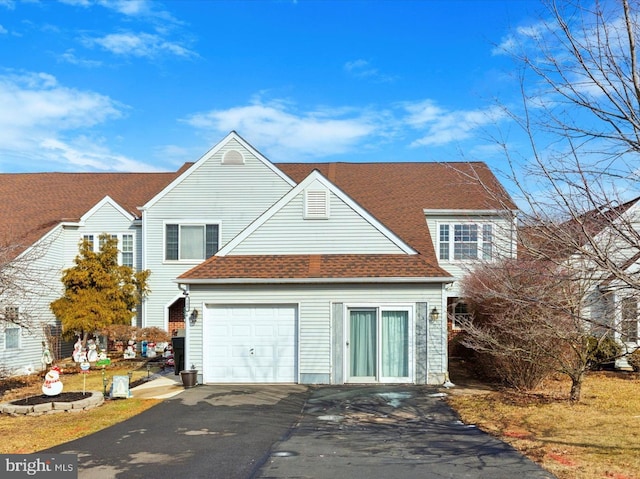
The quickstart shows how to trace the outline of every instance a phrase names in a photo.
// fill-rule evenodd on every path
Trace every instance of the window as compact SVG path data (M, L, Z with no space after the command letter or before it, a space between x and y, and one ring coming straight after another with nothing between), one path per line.
M133 268L135 267L135 263L134 252L135 248L134 243L134 235L131 233L123 233L119 234L109 234L110 237L117 240L119 251L119 264ZM88 241L94 252L98 252L105 242L105 238L100 234L84 234L81 239ZM95 238L99 238L99 240L96 244Z
M211 257L218 251L219 245L219 225L215 224L165 224L165 259L169 261L188 260L202 260Z
M439 244L438 251L440 260L473 260L480 259L489 260L493 258L493 230L492 225L488 224L479 225L472 223L467 223L463 224L439 224ZM453 230L453 238L451 238L451 230Z
M5 349L19 349L20 329L19 327L7 327L5 330Z
M462 301L458 298L448 298L448 303L451 320L451 325L453 330L458 330L462 329L464 323L470 319L470 315L467 304Z
M624 342L629 342L634 343L638 342L638 304L636 298L625 298L622 300L621 313L622 317L621 332L621 340Z
M124 266L134 267L134 243L132 234L122 234L121 251L121 264Z
M20 345L20 334L21 328L11 323L15 323L19 321L19 307L7 306L5 309L5 320L7 323L5 330L4 339L5 349L18 349Z

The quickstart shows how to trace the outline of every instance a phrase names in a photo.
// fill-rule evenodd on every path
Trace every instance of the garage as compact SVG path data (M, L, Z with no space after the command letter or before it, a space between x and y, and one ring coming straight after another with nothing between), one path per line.
M297 383L297 307L293 305L210 305L205 308L203 323L203 382L208 383Z

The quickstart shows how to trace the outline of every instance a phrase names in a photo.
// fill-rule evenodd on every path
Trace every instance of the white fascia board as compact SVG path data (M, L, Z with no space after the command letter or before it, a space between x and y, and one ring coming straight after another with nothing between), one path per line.
M41 244L47 241L56 239L53 235L60 234L65 226L79 226L79 223L71 222L61 222L55 226L38 239L31 245L18 255L17 258L21 258L28 255L33 249L37 247Z
M100 201L84 214L80 219L80 224L85 224L86 220L96 213L99 209L108 204L115 208L115 209L127 219L132 222L136 219L136 217L122 208L120 205L107 195Z
M359 278L355 277L353 278L234 278L212 279L174 279L173 282L186 285L211 285L234 284L360 284L403 283L407 284L412 283L453 283L455 278L449 277L395 277Z
M506 213L515 214L518 210L508 210L504 209L488 210L448 209L423 209L424 216L463 216L467 217L480 216L502 216Z
M208 151L190 167L144 205L138 209L144 210L143 211L151 207L185 179L191 175L201 167L207 160L213 156L231 140L235 140L252 153L256 158L290 185L295 187L295 182L286 175L258 151L241 137L235 131L231 131L229 134Z
M232 252L234 248L240 244L269 219L296 197L297 195L302 193L310 184L316 181L320 183L362 217L381 233L407 254L417 254L417 252L360 206L341 190L321 174L318 170L314 170L301 182L291 190L251 224L216 253L216 256L225 256Z

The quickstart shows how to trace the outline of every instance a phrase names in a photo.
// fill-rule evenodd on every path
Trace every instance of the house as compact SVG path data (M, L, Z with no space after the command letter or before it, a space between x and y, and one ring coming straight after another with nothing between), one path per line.
M622 345L624 354L631 353L640 347L640 297L637 290L640 261L640 251L638 247L638 233L640 229L640 197L617 204L611 203L588 211L559 224L552 223L521 228L520 234L521 244L519 256L546 261L577 271L585 296L581 313L587 329L598 337L611 336ZM616 359L617 368L630 368L625 357Z
M20 241L23 255L41 246L47 250L33 264L49 286L28 309L39 311L39 323L56 325L47 305L62 293L60 273L72 264L80 240L106 232L118 236L122 262L150 271L150 293L138 310L137 325L161 327L186 338L185 367L199 370L199 382L248 382L334 384L350 382L443 383L447 376L447 307L459 294L456 282L474 260L513 251L513 229L503 210L516 207L484 163L272 163L234 131L203 156L174 173L0 174L0 198L7 207L2 219L7 240ZM15 370L40 361L42 332L5 331L0 347L2 366ZM26 309L5 299L8 308Z

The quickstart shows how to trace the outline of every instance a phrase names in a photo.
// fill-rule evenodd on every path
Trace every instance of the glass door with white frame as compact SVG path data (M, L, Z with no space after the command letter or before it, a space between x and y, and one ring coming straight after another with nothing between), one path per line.
M412 323L409 309L389 308L353 308L348 310L347 373L349 382L371 383L376 382L412 382Z

